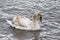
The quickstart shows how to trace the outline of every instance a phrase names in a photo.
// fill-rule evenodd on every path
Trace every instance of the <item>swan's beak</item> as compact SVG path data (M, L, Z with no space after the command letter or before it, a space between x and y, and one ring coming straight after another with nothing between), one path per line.
M42 17L40 17L40 21L42 24Z

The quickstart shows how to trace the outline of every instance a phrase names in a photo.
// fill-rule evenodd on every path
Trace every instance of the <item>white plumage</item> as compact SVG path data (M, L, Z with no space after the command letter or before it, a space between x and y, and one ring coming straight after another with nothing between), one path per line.
M42 17L40 13L38 12L37 12L32 16L32 20L31 20L28 18L24 16L16 16L11 20L6 20L9 25L18 29L27 30L39 30L40 28L40 26L38 22L41 21Z

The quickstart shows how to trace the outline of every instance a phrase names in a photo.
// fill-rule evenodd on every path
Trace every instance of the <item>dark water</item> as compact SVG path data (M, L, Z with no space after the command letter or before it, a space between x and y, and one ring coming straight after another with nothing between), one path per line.
M34 39L35 40L39 39L40 40L42 39L42 40L60 40L60 0L0 0L0 40L33 40ZM12 28L6 22L5 19L11 19L13 17L17 15L25 15L26 17L31 18L32 14L38 10L40 11L43 17L43 23L41 24L41 31L31 32L31 31L23 31L23 30L17 30L17 29ZM35 38L35 39L34 38Z

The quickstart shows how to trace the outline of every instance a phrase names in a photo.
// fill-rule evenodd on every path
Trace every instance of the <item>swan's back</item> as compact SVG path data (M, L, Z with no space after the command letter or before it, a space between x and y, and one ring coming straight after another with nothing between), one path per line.
M17 16L13 18L13 21L14 23L19 25L20 26L27 27L31 27L32 26L31 22L32 24L32 21L26 17L24 16Z

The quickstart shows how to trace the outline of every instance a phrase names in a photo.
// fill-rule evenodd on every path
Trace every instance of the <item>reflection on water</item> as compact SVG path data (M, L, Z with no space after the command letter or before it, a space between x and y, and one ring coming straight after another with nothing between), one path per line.
M14 40L16 39L21 40L39 40L40 38L40 30L34 31L32 31L20 30L10 27L7 28L11 30L10 31L13 35L11 36L14 36L15 39ZM12 32L13 32L14 33L12 33Z
M40 39L40 30L34 31L32 31L20 30L13 28L14 33L14 37L21 40L35 40L38 39L36 40Z

